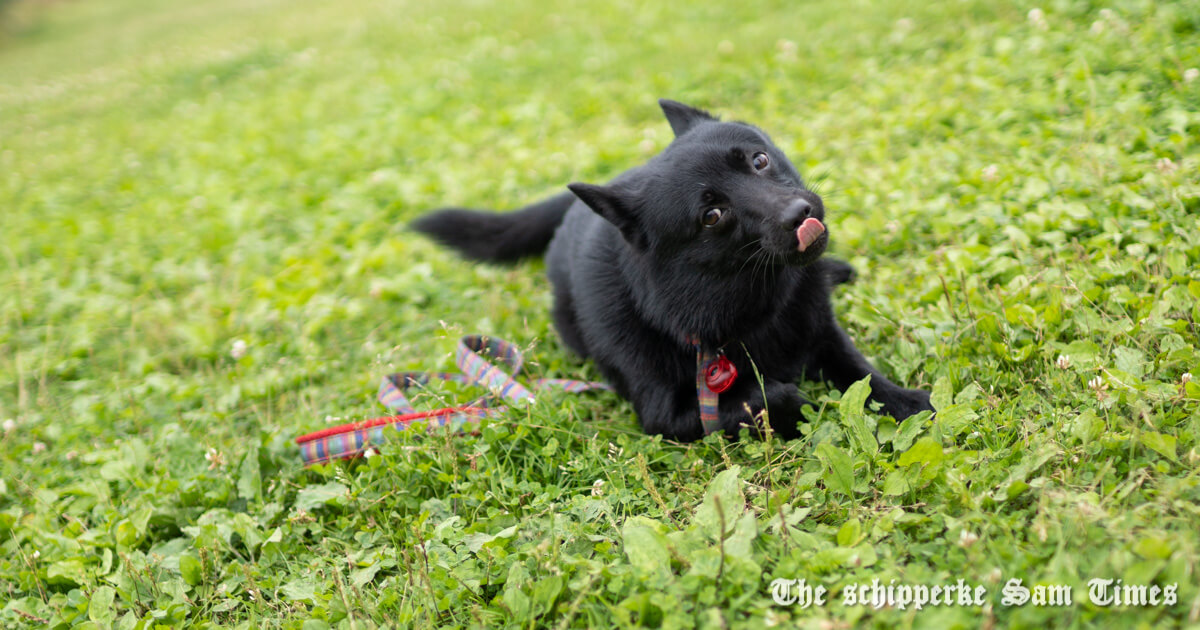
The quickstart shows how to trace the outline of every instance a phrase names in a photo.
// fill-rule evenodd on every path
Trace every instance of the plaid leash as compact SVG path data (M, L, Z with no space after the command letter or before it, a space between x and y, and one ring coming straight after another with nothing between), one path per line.
M303 435L296 440L306 466L339 458L346 459L362 455L369 449L384 443L392 431L404 431L415 422L422 421L430 428L447 426L454 430L463 430L466 425L478 422L483 417L496 414L504 402L516 403L533 401L533 394L510 375L520 371L523 364L522 354L517 347L501 339L476 335L461 338L456 349L455 363L461 372L401 372L384 377L377 396L378 400L396 415L346 424ZM429 411L416 411L403 392L411 387L425 385L435 379L484 387L489 392L468 404ZM569 379L539 379L533 383L536 390L554 387L573 393L595 390L611 390L607 384ZM508 372L491 362L489 358L506 367Z
M720 430L718 411L719 394L711 390L706 384L705 375L718 359L717 355L703 350L697 341L694 345L696 349L697 364L696 377L696 388L699 405L701 423L706 435Z
M722 430L719 420L718 406L720 393L729 388L737 377L737 371L724 355L723 351L719 349L715 352L707 350L697 337L689 336L686 341L694 347L697 362L696 375L696 388L700 419L705 435Z
M335 426L301 436L296 441L306 466L338 459L354 458L385 442L391 431L402 431L421 420L429 429L446 426L457 432L487 416L495 415L505 402L515 403L532 401L533 393L511 376L523 367L523 356L517 347L499 338L473 335L461 338L456 349L455 362L461 372L399 372L383 378L376 398L396 415ZM706 350L698 339L688 338L697 356L696 387L701 425L706 435L721 430L718 413L719 394L730 386L737 377L737 371L720 350L713 352ZM425 386L434 379L484 387L488 393L466 404L428 411L416 411L404 393L407 388ZM534 389L558 388L569 393L612 389L604 383L567 379L543 379L534 380ZM491 362L488 357L506 367L508 372Z

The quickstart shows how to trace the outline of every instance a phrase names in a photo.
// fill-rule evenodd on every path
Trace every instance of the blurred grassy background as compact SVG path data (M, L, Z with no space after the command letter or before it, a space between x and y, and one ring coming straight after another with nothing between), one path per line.
M0 47L0 417L5 423L0 488L0 621L129 624L152 618L178 623L476 623L524 625L647 623L666 613L669 624L785 622L792 614L816 623L1053 625L1196 622L1197 456L1196 373L1200 251L1197 141L1200 136L1200 6L1195 2L752 2L678 6L629 2L196 2L9 2ZM596 376L559 346L546 316L549 300L539 261L501 269L467 265L402 229L418 212L446 204L511 209L559 190L568 180L602 181L667 146L671 134L654 101L669 97L763 126L806 175L824 178L834 255L853 261L862 278L838 296L838 310L866 353L902 383L940 388L953 412L917 429L945 448L915 482L893 454L859 452L836 423L837 396L818 384L804 389L821 407L811 437L785 445L668 445L642 437L629 406L613 397L547 398L527 428L398 449L357 470L301 471L289 440L334 418L375 415L374 385L387 370L446 368L457 332L492 332L531 346L537 374ZM804 614L770 605L767 577L818 575L831 586L880 576L927 582L961 576L994 584L993 573L1079 585L1098 574L1187 584L1179 606L1166 610L951 609L914 615L834 607ZM734 464L759 492L746 500L764 521L744 576L688 582L682 572L703 562L677 549L670 583L648 582L621 547L624 517L644 514L684 531L712 476ZM859 484L849 496L830 489L813 447L825 441L846 449ZM419 575L407 564L437 528L456 560L441 573ZM463 550L463 537L516 525L522 532L489 556ZM609 504L610 521L561 516L585 498ZM814 511L770 535L766 525L783 505ZM842 551L871 545L879 564L858 566ZM531 585L561 574L565 581L550 596ZM550 565L542 537L565 542ZM876 427L885 445L897 424L880 418ZM599 479L609 482L607 499L589 493ZM245 357L230 356L235 339L248 344ZM788 546L793 529L813 547Z

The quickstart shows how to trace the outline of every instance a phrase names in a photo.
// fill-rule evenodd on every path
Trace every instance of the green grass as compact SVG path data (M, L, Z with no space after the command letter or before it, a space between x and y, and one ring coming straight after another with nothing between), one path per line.
M753 2L678 9L664 3L404 2L27 2L8 5L9 26L0 31L0 597L0 626L111 627L197 626L359 628L376 626L661 627L1166 627L1197 624L1200 617L1200 380L1183 381L1200 371L1200 78L1200 3L1054 1L1040 6L996 3ZM861 278L838 293L836 310L865 353L901 384L933 388L940 415L896 424L815 383L801 386L817 404L805 439L674 444L641 435L630 405L609 394L541 395L532 410L505 414L472 435L404 435L364 462L303 469L291 439L333 421L379 415L373 396L379 377L397 369L447 369L459 333L496 333L529 348L529 376L597 376L555 339L541 262L500 269L466 264L402 228L420 212L446 203L511 209L559 190L570 180L602 181L665 147L671 135L654 102L664 95L765 127L807 176L823 177L834 255L852 261ZM931 586L962 580L987 587L986 605L905 609L843 605L848 587L873 580ZM1179 587L1174 606L1105 608L1087 602L1088 579ZM1002 606L1000 589L1011 579L1075 587L1069 607ZM770 582L802 577L831 590L825 607L775 606Z

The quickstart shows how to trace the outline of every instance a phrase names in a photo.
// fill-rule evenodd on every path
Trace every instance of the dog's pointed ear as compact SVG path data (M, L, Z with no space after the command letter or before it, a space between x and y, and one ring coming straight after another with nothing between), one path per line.
M668 99L660 99L659 103L676 137L680 136L700 122L718 120L705 111Z
M635 210L632 201L637 195L618 184L604 186L575 182L567 186L576 196L600 216L618 228L626 240L637 249L644 249L646 245L646 238L635 216Z

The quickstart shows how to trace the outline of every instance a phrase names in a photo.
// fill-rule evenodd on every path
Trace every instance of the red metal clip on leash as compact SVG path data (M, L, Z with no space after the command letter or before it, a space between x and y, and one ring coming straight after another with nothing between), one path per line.
M455 363L462 373L434 372L401 372L384 377L377 396L378 400L397 415L336 426L301 436L296 441L306 466L341 458L346 459L360 456L370 449L386 442L390 431L403 431L419 421L431 428L445 426L458 430L498 411L498 405L532 400L531 391L510 376L520 371L524 360L518 347L501 339L476 335L461 338L457 347ZM483 386L489 393L467 404L428 411L416 411L402 392L410 387L423 385L434 379ZM611 390L607 384L567 379L538 379L534 384L535 390L553 386L572 393L594 390ZM491 362L489 358L507 367L507 372Z

